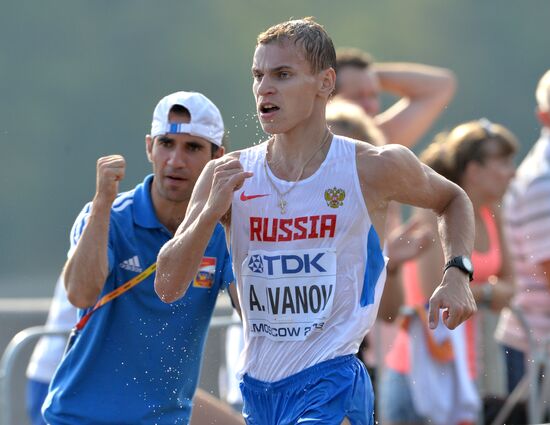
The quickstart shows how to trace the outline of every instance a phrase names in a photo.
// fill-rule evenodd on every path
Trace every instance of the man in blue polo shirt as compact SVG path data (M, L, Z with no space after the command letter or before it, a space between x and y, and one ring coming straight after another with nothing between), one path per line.
M43 408L44 417L49 424L93 425L110 424L187 424L190 417L192 400L197 384L201 359L209 323L219 291L227 287L233 277L223 229L218 225L203 256L199 272L186 296L177 303L168 305L162 302L154 292L153 275L96 311L79 334L58 368L50 386ZM68 259L63 272L69 301L80 309L80 318L104 296L136 276L153 264L161 247L171 238L184 217L195 182L207 162L223 155L222 141L224 130L221 114L214 104L202 94L190 92L177 92L162 98L154 111L151 134L146 136L146 152L155 172L130 191L118 194L118 185L125 172L125 159L119 155L104 156L97 161L96 193L77 218L71 232Z

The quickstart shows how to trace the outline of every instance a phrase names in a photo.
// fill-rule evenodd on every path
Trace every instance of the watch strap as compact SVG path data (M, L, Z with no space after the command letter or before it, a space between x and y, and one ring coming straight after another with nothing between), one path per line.
M461 257L454 257L445 264L443 271L445 273L449 268L454 267L458 268L469 276L470 283L473 279L473 272L468 270L464 266L461 261Z

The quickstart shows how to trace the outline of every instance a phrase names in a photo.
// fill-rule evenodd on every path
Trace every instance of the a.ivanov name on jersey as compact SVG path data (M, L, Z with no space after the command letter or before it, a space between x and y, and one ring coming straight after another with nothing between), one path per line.
M255 286L251 283L249 295L249 303L250 311L264 311L268 309L269 313L277 315L318 313L320 311L325 309L331 297L334 288L332 284L328 285L321 284L284 286L272 287L265 287L267 303L267 305L262 305L256 292Z

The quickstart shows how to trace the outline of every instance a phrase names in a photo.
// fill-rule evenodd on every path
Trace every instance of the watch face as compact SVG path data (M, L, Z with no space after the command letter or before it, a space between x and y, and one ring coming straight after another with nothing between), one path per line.
M462 262L465 268L470 272L473 270L473 266L471 260L468 258L463 256L462 258Z

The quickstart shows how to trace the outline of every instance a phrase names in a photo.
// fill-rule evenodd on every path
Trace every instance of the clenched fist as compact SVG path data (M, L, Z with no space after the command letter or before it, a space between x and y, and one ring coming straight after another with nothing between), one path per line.
M253 173L244 171L242 166L238 159L230 156L226 156L217 160L212 178L211 188L205 209L212 211L218 220L230 209L234 190L238 190L243 186L245 179L252 177Z
M123 179L125 175L125 166L126 166L124 157L120 155L109 155L98 159L96 171L96 191L95 200L111 204L113 203L118 193L119 181Z

